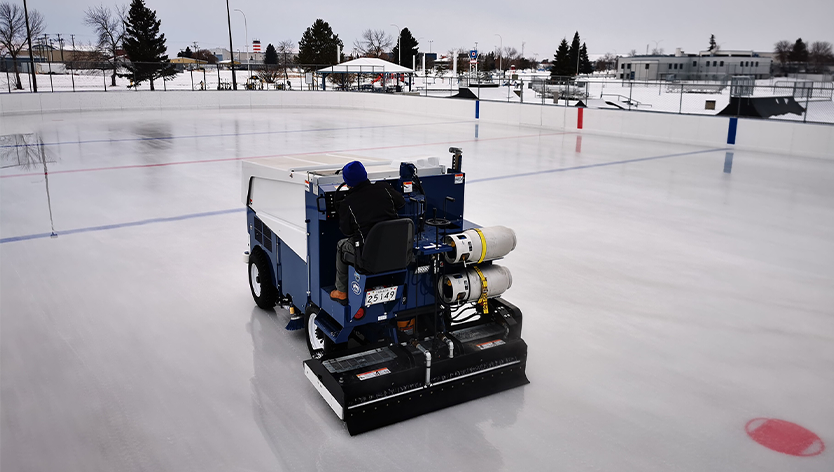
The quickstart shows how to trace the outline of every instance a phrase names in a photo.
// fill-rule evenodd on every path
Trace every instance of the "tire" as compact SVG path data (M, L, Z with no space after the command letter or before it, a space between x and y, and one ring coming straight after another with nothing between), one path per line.
M267 310L272 309L275 305L279 294L272 281L269 258L262 250L258 249L252 252L249 259L248 269L250 290L254 300L258 307Z
M343 350L347 348L348 342L337 344L335 343L317 327L314 323L316 317L319 313L320 309L314 305L310 305L305 312L304 317L305 335L310 356L315 359L318 359L325 355L335 352Z

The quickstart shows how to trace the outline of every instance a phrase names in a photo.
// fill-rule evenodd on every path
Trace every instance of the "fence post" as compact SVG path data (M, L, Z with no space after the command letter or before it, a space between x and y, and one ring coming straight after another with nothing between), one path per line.
M107 78L105 69L103 68L102 70L103 74L103 78L104 90L106 93L107 89Z
M10 94L11 92L11 80L9 74L8 67L6 70L7 80L7 84L9 92Z
M811 92L814 89L810 89L812 90L806 92L806 96L805 111L803 117L803 122L807 122L807 117L809 109L808 110L809 99Z
M679 114L682 114L682 101L684 90L684 85L681 81L680 86L680 93L679 110Z
M74 73L74 71L73 62L70 62L70 67L72 86L73 92L75 92Z
M629 107L629 111L631 110L632 100L633 81L631 79L629 82L630 86L629 91L629 98L628 103Z

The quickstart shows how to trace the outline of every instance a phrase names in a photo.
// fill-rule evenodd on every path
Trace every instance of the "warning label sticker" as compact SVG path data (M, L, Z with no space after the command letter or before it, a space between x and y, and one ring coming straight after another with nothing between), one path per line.
M454 181L455 184L462 184L464 181L464 174L455 174Z
M495 339L497 340L494 340L479 344L475 345L480 349L483 350L502 345L506 344L505 343L504 341L500 339Z
M414 190L412 190L413 186L413 182L409 182L403 182L403 192L406 193L410 193Z
M355 375L361 380L366 380L372 378L383 376L391 373L388 368L383 368Z

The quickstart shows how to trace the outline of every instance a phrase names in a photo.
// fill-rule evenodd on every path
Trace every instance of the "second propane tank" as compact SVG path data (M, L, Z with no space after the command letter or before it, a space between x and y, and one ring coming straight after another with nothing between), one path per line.
M444 238L444 243L453 247L453 251L444 254L448 263L458 263L462 262L477 263L497 259L506 255L516 248L516 235L512 229L502 226L495 226L486 228L472 229L457 234L449 235Z
M479 269L483 276L483 280L474 266L458 273L444 275L440 278L438 289L442 299L446 304L473 302L479 300L482 294L484 285L486 285L487 299L499 296L512 286L512 277L509 269L496 265L490 265Z

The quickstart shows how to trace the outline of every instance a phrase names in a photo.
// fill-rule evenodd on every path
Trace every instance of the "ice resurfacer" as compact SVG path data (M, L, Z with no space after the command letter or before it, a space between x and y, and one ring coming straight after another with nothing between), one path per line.
M336 244L343 236L338 227L337 211L346 189L339 173L343 165L357 157L332 155L269 158L243 162L242 191L247 210L250 250L246 254L251 292L258 306L270 310L277 304L289 307L293 322L303 323L311 359L304 362L304 373L338 417L346 422L350 434L357 434L456 404L529 383L525 373L527 346L521 338L522 311L499 296L513 285L510 271L496 262L516 247L516 233L503 226L482 228L464 219L465 175L461 169L462 153L454 147L451 168L440 164L437 158L400 163L361 157L371 181L385 181L402 193L406 202L397 219L375 224L350 264L347 306L330 299L329 292L334 289Z

